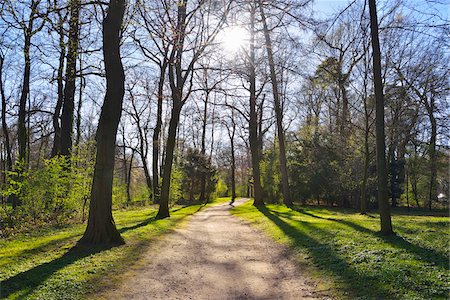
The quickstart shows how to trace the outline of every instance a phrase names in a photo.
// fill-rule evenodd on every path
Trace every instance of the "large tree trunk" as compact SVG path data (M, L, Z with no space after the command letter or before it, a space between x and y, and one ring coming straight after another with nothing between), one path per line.
M387 180L387 171L386 167L385 146L384 105L384 100L381 69L381 57L378 33L378 24L376 6L375 0L369 0L370 19L373 57L373 63L374 83L376 103L376 145L377 167L377 174L378 198L380 213L381 233L386 235L393 234L391 219L390 208L388 199Z
M258 136L258 117L256 107L257 107L256 98L256 88L255 43L255 19L256 1L254 1L251 8L251 16L250 20L251 24L250 33L250 44L249 67L250 95L249 100L250 100L249 139L251 153L253 184L253 191L254 201L253 205L258 206L264 205L262 193L262 189L260 175L260 148Z
M70 12L70 19L69 24L70 24L68 44L66 75L66 81L64 89L64 97L63 108L61 118L61 155L70 155L72 148L73 126L76 83L76 67L79 39L79 20L80 0L71 0L69 4Z
M87 229L79 242L81 244L121 244L125 242L117 230L112 215L112 190L114 166L115 146L117 130L121 115L124 92L124 85L125 77L120 55L120 34L125 8L125 0L111 0L108 6L107 15L103 22L103 49L106 73L107 85L106 93L99 121L96 138L97 142L97 151L93 182L91 193L90 206Z
M273 95L274 99L274 107L276 116L277 130L280 157L279 162L280 162L279 169L280 167L283 195L283 200L285 205L289 207L293 205L290 193L289 184L289 179L287 167L287 163L285 145L285 136L283 126L283 115L277 78L276 77L275 64L273 55L272 44L270 34L268 28L266 19L261 0L259 2L260 11L262 19L268 57L272 86Z

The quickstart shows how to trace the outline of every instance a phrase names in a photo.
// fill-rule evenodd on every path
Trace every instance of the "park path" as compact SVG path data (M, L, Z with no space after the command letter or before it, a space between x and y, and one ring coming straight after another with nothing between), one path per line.
M314 293L314 286L294 261L289 258L288 250L230 214L228 204L222 204L205 209L197 213L190 218L187 224L167 235L145 254L143 260L138 263L125 275L123 280L117 287L109 289L103 297L107 299L209 299L217 300L226 299L319 299L324 297ZM244 203L248 198L236 201L237 205Z

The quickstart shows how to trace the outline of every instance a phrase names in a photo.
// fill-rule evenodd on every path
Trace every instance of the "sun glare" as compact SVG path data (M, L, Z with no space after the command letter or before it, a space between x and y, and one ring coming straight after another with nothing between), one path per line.
M248 44L249 36L248 32L244 28L240 27L228 27L222 32L221 41L223 47L225 51L229 54L235 54Z

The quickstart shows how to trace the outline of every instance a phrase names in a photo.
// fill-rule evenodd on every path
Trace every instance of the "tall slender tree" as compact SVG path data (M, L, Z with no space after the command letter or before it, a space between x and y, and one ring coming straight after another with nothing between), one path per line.
M70 16L69 25L69 34L67 52L66 79L64 89L64 99L61 118L61 145L60 154L65 155L70 155L72 147L73 130L74 112L75 100L76 82L77 60L79 40L79 28L80 24L79 20L80 14L80 0L71 0L69 3Z
M250 11L250 33L248 65L249 69L250 92L249 103L250 108L249 125L249 138L252 166L254 206L260 206L264 205L261 181L260 167L261 153L261 149L260 140L258 136L258 128L257 98L256 87L256 43L255 39L256 31L255 25L256 21L256 11L257 1L249 1ZM263 133L259 130L259 135ZM263 122L260 117L260 122Z
M381 233L387 235L393 234L390 209L388 198L387 179L387 173L385 151L385 135L384 112L384 101L382 77L381 66L381 56L378 31L378 24L376 2L375 0L369 0L370 22L372 45L374 86L376 105L376 146L377 176L378 198L380 214L381 228Z
M283 125L283 112L280 97L279 87L275 67L275 62L273 52L272 42L269 29L268 27L264 10L261 0L259 0L259 5L266 45L265 45L267 52L271 79L275 113L276 117L277 133L279 148L279 166L281 174L283 197L284 204L289 207L293 205L290 193L289 185L285 144L285 135Z

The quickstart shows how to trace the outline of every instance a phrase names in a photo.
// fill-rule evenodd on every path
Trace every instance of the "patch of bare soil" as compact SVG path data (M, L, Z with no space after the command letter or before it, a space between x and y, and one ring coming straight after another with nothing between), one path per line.
M109 289L103 297L107 299L254 299L322 299L326 297L315 292L315 287L303 270L290 256L285 248L230 214L228 204L222 204L204 210L192 216L186 225L163 238L145 254L143 259L126 274L118 287ZM242 199L235 203L240 204L249 199Z

